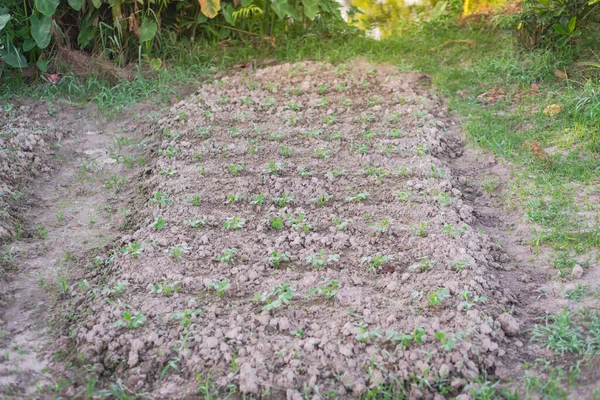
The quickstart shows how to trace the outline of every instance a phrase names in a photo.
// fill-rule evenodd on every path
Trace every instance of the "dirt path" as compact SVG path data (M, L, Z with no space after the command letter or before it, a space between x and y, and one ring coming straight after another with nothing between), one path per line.
M22 237L8 244L15 257L11 262L16 269L3 275L2 291L5 307L0 315L3 323L0 327L0 394L16 398L44 396L47 391L59 393L67 383L56 368L50 369L53 364L68 357L57 345L56 327L68 323L73 315L63 314L64 321L54 312L57 302L66 300L75 288L71 279L72 267L85 265L84 256L112 241L118 227L119 209L111 209L118 203L115 191L107 190L106 181L114 176L131 176L133 169L127 169L110 155L120 147L124 147L122 154L135 156L139 151L130 146L140 137L128 131L127 127L113 122L107 123L100 117L84 110L66 106L54 111L54 115L38 119L48 128L59 129L67 135L55 148L54 161L49 160L51 170L27 186L27 202L24 208ZM42 105L28 107L37 111L43 109Z

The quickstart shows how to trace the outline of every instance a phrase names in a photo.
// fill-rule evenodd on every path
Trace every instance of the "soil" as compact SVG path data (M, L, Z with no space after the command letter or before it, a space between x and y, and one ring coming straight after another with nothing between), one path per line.
M534 268L519 217L480 189L484 173L504 177L511 172L496 160L463 146L458 122L449 115L444 101L431 91L427 75L397 73L392 67L359 63L337 66L309 62L279 65L218 78L154 119L138 109L139 120L100 122L95 115L73 119L73 128L61 126L60 163L53 162L53 172L35 180L34 192L22 219L32 226L45 225L48 238L23 237L12 243L20 255L17 270L5 272L2 353L0 388L7 396L35 395L36 385L44 396L56 391L68 399L86 391L75 364L103 381L117 382L120 389L150 398L195 398L212 383L223 393L242 393L265 398L326 398L336 392L339 398L354 398L384 385L399 384L410 398L439 398L469 393L469 384L481 376L518 377L520 362L536 359L543 350L527 344L526 330L549 308L537 301L536 291L550 280L545 268ZM124 158L145 152L148 164L128 168ZM69 284L61 285L56 276L69 276ZM70 378L69 384L58 384L58 376ZM214 288L220 283L228 287L221 293Z

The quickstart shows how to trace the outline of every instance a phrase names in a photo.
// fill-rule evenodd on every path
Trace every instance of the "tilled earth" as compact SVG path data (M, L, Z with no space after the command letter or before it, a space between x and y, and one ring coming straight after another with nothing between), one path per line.
M113 249L93 258L84 283L74 290L68 307L77 309L69 338L58 342L72 347L101 374L119 376L131 391L145 391L158 398L193 397L198 391L198 382L212 382L225 393L239 392L268 397L298 399L302 394L349 398L390 385L412 397L462 394L470 381L503 368L503 361L519 330L519 323L509 312L516 298L502 285L499 273L508 257L482 233L472 228L475 218L460 189L466 178L453 175L445 162L462 152L443 102L427 90L428 76L395 73L393 69L360 64L341 66L313 63L282 65L221 79L201 87L196 94L172 107L159 122L161 140L151 164L140 176L136 195L129 200L131 235L123 236Z

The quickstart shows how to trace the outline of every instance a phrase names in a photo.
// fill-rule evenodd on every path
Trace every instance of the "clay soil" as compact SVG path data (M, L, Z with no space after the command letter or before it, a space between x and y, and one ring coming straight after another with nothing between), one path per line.
M466 393L477 378L497 376L505 380L518 375L514 362L525 340L521 328L532 316L519 309L534 290L515 277L515 259L527 257L501 247L505 220L493 205L478 205L481 192L472 188L480 159L464 157L457 122L450 117L443 100L431 92L427 75L396 73L393 68L359 63L337 66L307 62L224 76L200 87L196 93L175 104L152 123L141 111L142 124L133 124L121 134L135 138L137 151L147 151L147 165L130 169L113 165L101 150L109 147L105 137L91 132L79 147L81 157L73 160L71 169L93 156L105 161L103 176L78 196L95 195L94 204L111 204L115 214L86 229L105 239L77 247L69 265L70 287L41 305L53 305L51 329L38 355L62 353L61 360L47 358L44 383L61 374L74 376L64 359L88 368L90 376L118 383L122 390L151 398L194 398L218 389L222 396L276 398L355 398L387 386L411 399L453 397ZM5 394L29 393L35 379L6 384ZM58 390L68 399L85 391L81 381L74 380ZM66 251L59 240L54 245L54 260ZM53 228L49 234L74 238L72 234ZM545 278L539 273L526 283Z

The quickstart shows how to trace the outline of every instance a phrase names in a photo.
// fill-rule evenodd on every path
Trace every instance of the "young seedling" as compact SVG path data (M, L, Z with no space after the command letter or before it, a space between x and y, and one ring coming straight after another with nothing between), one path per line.
M349 194L345 199L346 201L350 202L354 202L358 203L366 200L369 198L370 194L368 191L364 191L360 192L358 191L348 190Z
M193 319L197 318L203 314L200 308L195 309L188 309L181 311L177 311L169 314L170 317L176 320L179 320L181 324L184 328L190 326Z
M226 199L225 204L234 204L239 202L243 200L245 196L244 195L234 194L228 194Z
M238 250L235 248L231 248L227 249L223 249L222 254L217 256L217 260L220 262L225 263L233 263Z
M306 262L313 267L321 269L334 263L339 262L340 256L337 254L333 254L327 255L323 249L322 249L317 253L306 257Z
M333 299L339 290L339 283L337 280L334 280L323 283L322 285L312 288L311 288L306 291L306 296L310 298L315 295L321 295L328 300Z
M184 254L189 253L190 248L188 247L186 243L183 243L178 245L172 246L164 251L166 252L165 253L171 256L173 260L178 261Z
M281 196L272 198L273 202L279 207L281 208L287 206L289 202L293 201L296 197L292 194L287 192L284 192Z
M146 322L146 318L140 311L136 311L132 313L128 311L124 311L122 315L122 319L118 320L114 323L113 322L113 327L119 327L124 326L130 329L134 329L141 326Z
M384 255L374 256L366 256L361 259L361 264L368 264L369 270L375 274L386 264L393 260L393 256L388 254Z
M281 163L277 163L273 161L271 161L264 170L264 172L269 174L276 175L280 174L284 169L285 168L285 164Z
M324 194L320 194L316 197L309 200L309 204L315 205L319 207L324 207L326 204L328 202L334 198L334 196L326 193L322 193Z
M280 148L280 153L283 157L288 158L290 158L292 154L291 150L289 147L281 145Z
M277 268L284 262L290 261L289 260L291 256L289 252L281 252L273 251L269 256L264 259L265 263L272 265Z
M431 260L427 257L423 257L417 262L409 266L408 269L411 271L419 272L423 272L429 269L434 265L435 265L435 261Z
M142 252L143 250L141 246L141 243L135 242L131 242L124 246L120 249L121 251L124 255L128 255L133 258L137 258Z
M208 216L204 216L200 217L195 216L195 217L183 220L183 225L192 228L196 229L207 224L209 219Z
M266 197L262 194L257 194L253 195L251 202L250 200L250 205L262 205L264 202L264 197Z
M429 304L434 307L440 305L444 300L450 296L449 292L447 288L439 288L434 292L429 295Z
M152 225L153 228L159 230L164 228L165 224L165 222L161 215L158 215Z
M315 223L309 221L304 213L300 213L295 216L290 215L286 221L286 225L287 225L298 231L300 231L306 234L310 232L315 225Z
M451 197L451 194L446 192L442 192L436 197L440 205L447 205L452 203L456 201L457 200L455 197Z
M157 294L161 294L167 297L171 296L175 293L180 291L179 282L165 279L160 283L152 285L152 292Z
M105 286L102 291L101 294L108 297L117 296L124 292L129 284L128 281L120 281L122 282L117 282L112 286Z
M314 156L320 159L324 159L328 157L331 151L331 149L324 147L325 148L321 148L314 150Z
M432 165L430 167L430 176L433 178L441 178L445 176L445 169L441 168L437 168L436 166Z
M230 281L226 279L224 280L216 280L214 281L209 284L209 288L210 288L216 291L218 297L223 297L225 293L231 286Z
M460 295L464 299L458 306L459 310L466 311L470 310L477 302L486 303L487 299L486 296L474 296L474 298L472 293L468 291L464 291L460 293Z
M443 227L443 231L448 233L451 238L454 239L459 238L462 234L468 230L467 226L458 227L454 228L449 225L447 225Z
M427 235L426 229L427 225L427 223L421 223L419 226L411 225L412 233L413 235L421 237L426 237Z
M264 304L262 310L270 311L275 309L289 305L293 297L296 289L289 284L285 283L276 286L268 291L261 294L258 294L253 297L253 301L259 301Z
M375 222L369 225L376 228L377 233L384 234L382 233L386 233L390 225L390 224L389 220L384 220L376 222Z
M435 333L436 340L437 338L440 342L440 346L444 351L449 352L453 350L457 342L463 339L464 334L460 333L452 335L447 334L443 331L439 331Z
M228 167L230 172L232 176L238 176L242 171L246 169L246 165L244 164L240 164L236 165L231 165Z
M283 217L280 215L273 214L269 214L266 218L261 221L262 224L267 226L268 228L277 230L282 228L286 225L285 224Z
M229 217L223 222L223 226L228 229L233 230L238 230L242 228L245 224L246 220L238 216L232 216L234 217Z
M299 169L298 174L302 177L306 177L314 175L317 172L306 167L302 167L304 168Z
M333 222L337 231L343 231L347 229L351 221L350 219L347 219L333 218L332 222Z

